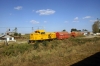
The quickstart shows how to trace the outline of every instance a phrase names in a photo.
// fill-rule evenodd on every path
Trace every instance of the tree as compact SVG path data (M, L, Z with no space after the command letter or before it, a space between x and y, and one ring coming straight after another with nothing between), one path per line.
M17 34L15 31L14 36L18 36L18 32Z
M100 28L100 22L99 21L95 21L93 25L92 26L93 33L99 33L100 31L99 26Z
M64 28L63 32L67 31L65 30Z
M86 29L82 29L82 31L89 31Z
M19 37L21 37L21 33L19 33Z
M77 29L76 28L72 28L71 31L72 32L73 31L77 31Z
M81 32L81 30L77 30L77 32Z

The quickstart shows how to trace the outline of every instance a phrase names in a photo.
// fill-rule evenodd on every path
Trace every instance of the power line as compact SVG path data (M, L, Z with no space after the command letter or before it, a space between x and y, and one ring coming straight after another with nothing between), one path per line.
M16 27L19 28L33 28L31 27ZM7 27L0 27L1 28L9 28ZM15 27L8 27L11 28L17 28Z
M1 28L33 28L31 27L0 27ZM35 27L39 27L37 28L42 27L44 26L42 26L33 26Z

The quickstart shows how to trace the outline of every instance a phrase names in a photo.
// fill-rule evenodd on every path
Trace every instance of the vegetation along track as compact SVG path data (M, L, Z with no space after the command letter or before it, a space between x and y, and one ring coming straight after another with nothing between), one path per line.
M0 66L29 66L27 65L34 66L68 66L73 65L73 64L78 62L98 52L100 52L100 38L96 37L98 38L71 38L64 40L56 40L48 42L49 41L45 41L41 43L29 44L26 43L16 44L15 43L13 44L8 45L10 46L0 45Z

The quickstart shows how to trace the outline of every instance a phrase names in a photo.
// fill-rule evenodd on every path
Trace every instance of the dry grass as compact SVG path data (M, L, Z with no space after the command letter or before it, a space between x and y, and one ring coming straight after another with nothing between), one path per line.
M100 37L99 39L97 38L89 39L85 39L69 38L71 39L61 40L56 40L49 42L37 43L36 45L32 45L24 44L23 43L19 45L15 44L16 45L4 46L0 46L0 66L69 66L79 61L81 61L81 60L94 54L97 52L100 52ZM5 50L8 53L12 53L8 55L5 54ZM34 47L38 46L37 47L37 48Z

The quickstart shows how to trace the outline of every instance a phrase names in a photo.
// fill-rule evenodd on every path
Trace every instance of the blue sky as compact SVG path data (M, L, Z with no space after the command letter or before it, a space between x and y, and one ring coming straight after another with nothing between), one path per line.
M39 29L43 29L43 28L47 31L51 32L58 31L62 31L64 29L69 32L73 28L75 28L79 30L86 29L90 31L92 31L92 27L91 27L94 22L97 18L100 18L100 0L0 0L0 33L3 32L5 32L9 27L12 31L13 30L15 26L16 27L18 28L18 32L27 33L28 33L32 32L32 28L31 28L32 26L34 30L38 29L39 26Z

